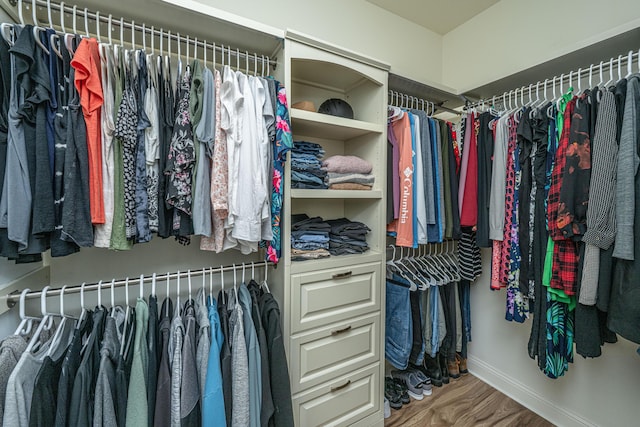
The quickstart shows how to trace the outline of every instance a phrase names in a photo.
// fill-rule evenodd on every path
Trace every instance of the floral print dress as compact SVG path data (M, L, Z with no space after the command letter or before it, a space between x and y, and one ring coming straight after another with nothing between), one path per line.
M182 78L179 94L179 101L166 167L164 173L169 176L169 183L166 196L166 202L174 208L173 225L174 234L180 231L182 216L190 217L192 213L192 181L195 164L195 150L192 126L189 109L191 78L190 68L187 67ZM188 236L177 236L182 243L188 243Z
M281 219L282 203L284 195L282 178L284 174L284 167L286 159L286 153L293 147L293 143L287 99L285 88L278 82L276 82L277 96L276 125L276 137L273 143L273 155L274 153L271 205L271 216L273 235L273 239L267 245L267 253L266 257L267 261L277 263L281 255Z

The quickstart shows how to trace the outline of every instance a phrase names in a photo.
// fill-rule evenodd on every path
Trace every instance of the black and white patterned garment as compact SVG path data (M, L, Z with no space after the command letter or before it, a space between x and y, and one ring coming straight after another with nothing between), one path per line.
M180 231L183 216L191 217L192 211L192 183L195 164L195 150L189 106L190 99L191 71L187 66L181 82L177 112L165 170L164 173L169 175L169 184L166 191L166 202L174 208L173 225L174 234L179 242L183 244L189 244L189 235L176 234Z
M136 157L137 135L137 125L138 121L136 99L130 80L131 76L129 74L126 78L125 89L120 106L118 111L114 134L114 136L122 141L123 147L123 164L125 219L126 236L128 240L136 237Z
M461 238L458 243L458 251L460 272L462 280L475 281L482 273L482 268L480 248L477 246L476 239L476 232L469 227L463 227Z

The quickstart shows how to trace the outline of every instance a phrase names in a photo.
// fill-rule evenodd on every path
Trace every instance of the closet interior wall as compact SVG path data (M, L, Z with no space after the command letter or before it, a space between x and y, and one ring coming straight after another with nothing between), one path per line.
M187 55L191 61L194 57L194 52L202 62L206 55L208 66L220 69L223 64L230 64L232 68L258 75L271 75L282 82L284 76L277 57L282 47L281 33L270 28L266 33L191 11L171 7L166 15L151 14L155 17L163 15L164 23L130 19L127 15L122 17L109 14L109 10L96 11L84 8L92 2L74 4L56 3L42 0L13 3L1 3L0 16L3 22L19 21L18 3L22 5L23 20L33 24L34 17L32 4L36 4L35 19L40 26L47 27L51 21L56 30L61 31L60 8L65 7L64 22L66 31L99 36L104 43L111 37L114 43L123 44L127 49L134 45L139 49L146 47L147 52L171 54L173 69L179 52L185 67ZM19 265L0 259L0 292L12 292L27 287L37 291L47 285L58 288L64 285L79 285L81 281L96 282L113 278L137 277L141 274L164 273L168 271L184 270L264 261L264 250L245 256L233 249L218 254L199 250L199 238L195 238L189 246L182 246L172 238L165 239L155 236L149 243L134 245L131 250L122 252L93 248L84 248L79 252L68 257L51 258L45 252L42 263ZM9 335L16 326L17 311L12 309L0 322L0 334ZM171 24L182 25L197 30L199 38L190 33L178 33ZM177 13L193 24L208 24L190 27L169 18ZM70 297L66 304L71 312L79 305ZM96 296L89 296L92 304L96 302ZM48 277L46 282L35 280ZM220 33L226 29L230 29L225 35ZM159 10L164 10L169 6L163 5ZM206 36L211 28L211 37ZM259 29L268 27L256 25Z

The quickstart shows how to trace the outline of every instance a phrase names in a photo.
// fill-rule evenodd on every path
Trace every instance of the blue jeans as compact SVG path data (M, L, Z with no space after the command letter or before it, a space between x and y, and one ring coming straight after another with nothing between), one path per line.
M410 289L386 281L385 332L385 357L395 368L403 370L407 368L412 347L412 328L410 302ZM405 282L401 278L399 281Z

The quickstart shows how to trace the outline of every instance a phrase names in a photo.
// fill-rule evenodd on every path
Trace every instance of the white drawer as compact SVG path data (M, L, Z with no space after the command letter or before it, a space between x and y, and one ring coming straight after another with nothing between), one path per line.
M324 384L293 398L293 407L296 426L304 427L327 426L347 426L380 410L382 399L380 395L380 365L377 363Z
M292 275L291 280L292 287L291 322L291 334L379 310L381 286L380 279L380 263L365 264Z
M379 311L372 315L351 319L311 332L302 334L291 339L290 371L292 383L292 394L304 390L341 375L354 371L359 368L380 360L380 331L381 317Z

